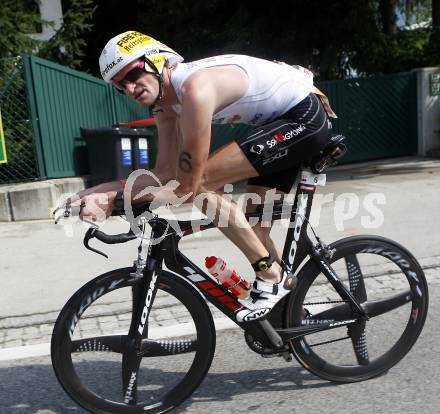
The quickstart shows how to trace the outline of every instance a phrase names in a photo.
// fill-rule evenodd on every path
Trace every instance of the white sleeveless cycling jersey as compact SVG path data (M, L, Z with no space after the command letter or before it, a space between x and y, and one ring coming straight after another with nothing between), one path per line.
M291 66L281 62L273 62L253 57L242 55L223 55L186 63L178 63L172 72L171 81L179 102L181 102L181 89L186 79L197 70L210 67L228 65L237 65L247 73L249 80L249 86L244 96L213 115L213 123L229 124L234 123L242 123L260 125L271 121L286 112L307 97L313 89L313 74L308 70L299 66ZM175 112L180 113L180 104L172 106Z

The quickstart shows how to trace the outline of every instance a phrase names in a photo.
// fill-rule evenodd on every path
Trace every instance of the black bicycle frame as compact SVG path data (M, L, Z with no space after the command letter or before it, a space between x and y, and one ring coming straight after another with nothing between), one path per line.
M162 240L156 244L150 244L143 275L142 287L134 291L133 318L130 330L130 338L134 336L138 349L141 345L142 338L147 336L148 329L147 325L148 317L157 289L157 278L163 262L172 271L183 277L191 284L197 287L206 299L244 330L254 334L259 334L263 331L273 345L280 346L283 342L311 333L336 327L330 323L317 326L300 326L292 328L275 330L267 320L241 323L236 321L235 313L243 307L235 295L231 293L212 276L205 272L185 256L178 248L181 238L194 232L216 227L211 223L207 224L207 219L191 221L172 221L159 218L155 218L148 220L152 228L151 240ZM284 270L294 275L302 262L308 256L317 263L323 273L341 296L342 300L348 302L357 317L366 318L365 312L359 303L341 281L324 256L311 241L307 233L307 224L309 220L316 185L308 183L311 180L302 180L298 184L293 206L289 204L278 205L273 210L271 216L273 220L290 217L289 227L286 238L282 258ZM246 214L247 217L261 217L268 212L264 210L256 213ZM352 318L345 321L338 321L337 326L353 323L358 320ZM318 177L309 173L309 178Z

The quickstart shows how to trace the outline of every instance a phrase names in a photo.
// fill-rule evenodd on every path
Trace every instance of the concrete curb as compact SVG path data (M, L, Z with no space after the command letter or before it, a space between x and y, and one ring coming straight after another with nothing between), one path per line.
M0 347L0 361L8 361L34 357L47 356L51 354L50 349L50 336L41 337L48 342L38 342L33 344L4 348ZM161 340L180 337L193 333L193 328L191 323L186 323L182 322L174 325L149 327L149 336L153 338L160 338ZM214 321L216 332L233 329L240 329L237 325L229 319L223 316L218 316Z
M11 221L12 219L11 213L10 210L9 197L9 193L7 192L0 192L0 222L5 221Z
M73 177L71 178L54 179L45 181L4 186L0 187L0 222L47 219L50 217L50 208L56 205L58 199L64 194L68 194L76 193L86 188L88 181L87 177Z

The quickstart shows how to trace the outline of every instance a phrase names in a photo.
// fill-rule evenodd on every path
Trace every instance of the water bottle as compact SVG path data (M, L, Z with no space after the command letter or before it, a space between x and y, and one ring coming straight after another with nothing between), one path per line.
M210 274L217 278L218 281L225 287L234 295L241 299L246 298L249 294L251 287L249 282L238 275L235 270L228 268L226 262L222 259L214 256L210 256L205 258L205 264Z

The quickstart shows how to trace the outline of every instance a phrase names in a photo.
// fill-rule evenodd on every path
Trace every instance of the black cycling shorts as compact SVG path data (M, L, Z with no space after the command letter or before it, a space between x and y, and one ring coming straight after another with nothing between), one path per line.
M317 155L328 144L332 131L332 126L320 100L314 93L310 93L305 99L275 120L269 123L256 128L248 134L237 141L247 158L260 175L248 180L248 184L274 188L286 193L290 192L302 163Z

